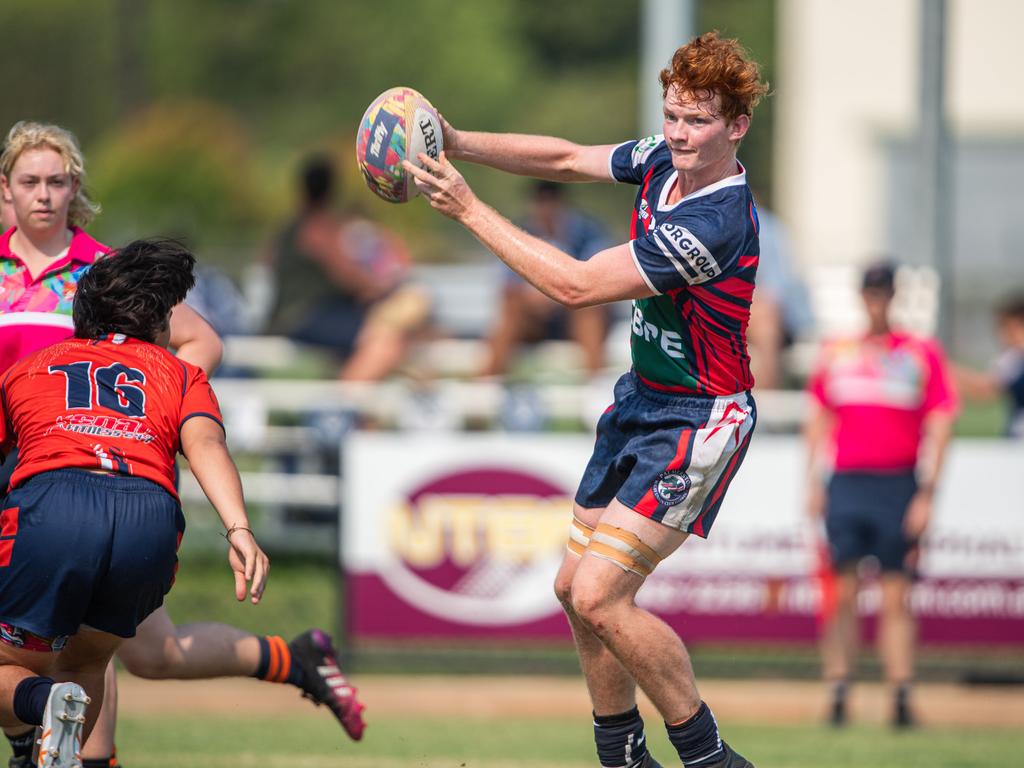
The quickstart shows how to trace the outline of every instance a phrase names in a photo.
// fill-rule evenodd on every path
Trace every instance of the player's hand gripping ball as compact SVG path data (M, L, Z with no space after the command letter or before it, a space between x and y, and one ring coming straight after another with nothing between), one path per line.
M390 202L399 203L405 202L419 194L417 188L402 166L402 161L406 159L422 167L417 158L421 152L436 160L443 148L441 120L431 103L415 90L407 87L395 87L384 92L373 101L364 114L357 134L356 151L358 165L369 188L380 197Z

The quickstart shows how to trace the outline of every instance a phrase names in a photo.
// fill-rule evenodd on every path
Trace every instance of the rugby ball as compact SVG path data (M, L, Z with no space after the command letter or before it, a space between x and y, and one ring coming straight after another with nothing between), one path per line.
M414 89L406 87L394 87L380 94L370 105L364 114L357 134L356 151L359 168L369 188L384 200L395 203L405 202L417 195L418 191L412 179L403 168L402 161L408 159L419 166L418 154L423 153L436 160L443 147L441 122L436 111L427 99Z

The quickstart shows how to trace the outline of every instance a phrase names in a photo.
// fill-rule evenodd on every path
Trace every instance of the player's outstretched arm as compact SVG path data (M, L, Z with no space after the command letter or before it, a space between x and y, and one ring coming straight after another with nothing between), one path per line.
M245 600L247 590L253 604L259 603L266 584L269 570L269 559L256 542L247 517L240 478L236 467L227 449L223 429L216 421L204 417L187 419L181 429L181 441L182 451L188 460L192 472L221 519L229 545L228 559L235 576L235 596L240 601Z
M422 169L406 161L403 167L414 177L417 187L435 209L462 224L488 248L511 268L552 300L570 308L577 308L626 299L648 297L656 292L650 287L634 262L628 244L623 244L598 252L585 261L579 261L545 241L529 234L478 199L463 178L442 152L438 163L422 153L418 158L426 167Z
M212 375L221 362L223 351L223 343L213 327L200 315L185 303L180 303L172 309L170 321L170 345L178 357L201 368L208 376Z
M961 366L952 366L951 370L957 389L961 395L967 398L987 401L996 400L1004 394L1004 388L998 378L990 372L975 370Z
M616 145L581 145L556 137L522 134L477 132L456 130L442 117L444 151L449 158L459 158L515 174L564 182L613 181L609 166L609 155Z

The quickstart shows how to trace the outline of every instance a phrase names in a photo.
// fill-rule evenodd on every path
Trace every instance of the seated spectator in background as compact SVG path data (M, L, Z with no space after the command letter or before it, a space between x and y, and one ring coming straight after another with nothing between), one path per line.
M521 345L551 339L570 339L580 346L585 370L590 377L599 373L604 364L604 346L608 321L607 307L597 306L570 311L548 298L506 267L502 267L504 275L501 300L496 320L487 340L489 349L488 361L481 375L490 376L506 374L511 358ZM528 232L549 242L582 261L608 246L607 238L600 225L571 208L566 202L562 185L548 181L540 181L533 187L528 218L521 224Z
M1009 407L1006 431L1008 437L1024 438L1024 292L1002 302L996 309L996 316L1000 341L1004 349L988 373L979 372L961 368L956 371L958 382L966 397L991 400L1001 397L1005 399Z
M785 385L785 374L782 363L782 353L794 341L811 333L814 328L814 319L807 288L795 264L785 227L779 219L767 209L759 207L757 211L759 224L760 256L747 336L751 359L751 365L757 387L763 389L777 389Z
M410 260L406 247L397 235L362 218L340 215L334 208L337 183L333 163L325 156L310 157L300 170L300 211L276 238L269 255L275 280L276 298L269 324L270 330L297 341L331 349L342 362L339 379L373 381L389 376L402 362L415 332L421 329L428 319L430 304L427 294L408 282Z

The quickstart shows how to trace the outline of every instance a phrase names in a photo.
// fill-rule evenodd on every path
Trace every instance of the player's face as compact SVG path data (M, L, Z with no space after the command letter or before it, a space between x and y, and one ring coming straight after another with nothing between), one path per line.
M18 228L38 230L66 226L69 208L78 188L78 183L65 169L63 159L57 151L47 147L40 147L24 151L15 162L9 177L2 177L3 195L6 201L12 208Z
M872 288L864 288L861 293L865 309L871 326L880 326L885 324L894 294L891 290L884 288Z
M663 100L663 134L672 155L673 166L678 172L693 173L713 166L726 163L734 159L737 145L749 128L749 117L743 114L729 123L720 115L721 99L717 94L711 100L698 100L694 95L671 87Z

